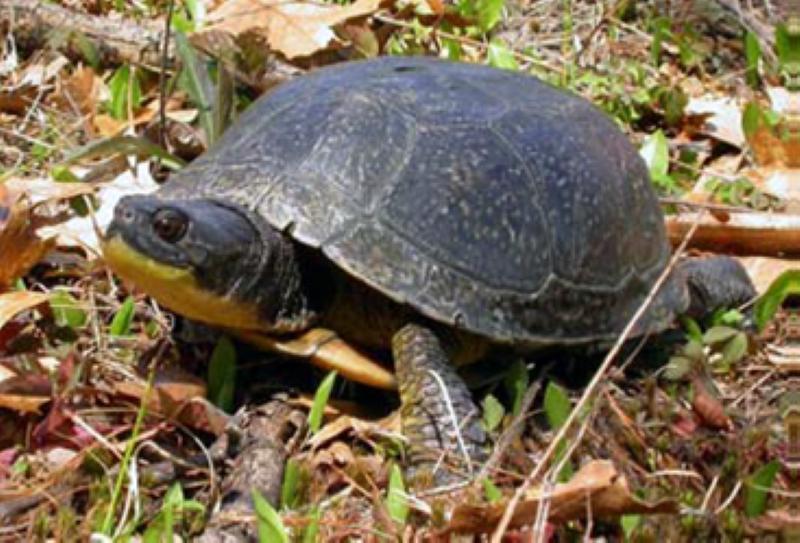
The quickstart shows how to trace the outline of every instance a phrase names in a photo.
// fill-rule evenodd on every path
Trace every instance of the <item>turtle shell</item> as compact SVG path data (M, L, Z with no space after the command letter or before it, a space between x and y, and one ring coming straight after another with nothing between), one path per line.
M612 337L623 328L669 260L670 252L660 210L644 164L633 146L609 118L588 102L526 75L486 67L419 57L395 57L349 63L319 70L281 86L255 103L210 151L175 176L160 192L161 198L214 198L244 206L299 242L320 250L337 266L396 301L411 306L430 318L505 343L577 343ZM662 295L662 309L679 303Z

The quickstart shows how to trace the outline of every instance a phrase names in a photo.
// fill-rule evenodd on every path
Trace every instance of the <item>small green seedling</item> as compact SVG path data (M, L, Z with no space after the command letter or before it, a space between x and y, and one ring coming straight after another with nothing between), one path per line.
M323 381L317 389L312 407L309 413L308 419L309 429L312 434L316 434L320 429L323 418L325 408L327 405L332 389L334 385L337 373L332 371Z

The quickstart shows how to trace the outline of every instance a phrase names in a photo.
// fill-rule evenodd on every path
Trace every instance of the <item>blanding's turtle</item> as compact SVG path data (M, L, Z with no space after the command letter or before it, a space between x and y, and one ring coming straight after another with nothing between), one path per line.
M413 460L424 465L440 451L481 457L485 438L468 390L451 366L480 359L499 346L526 351L550 345L586 344L616 338L671 259L662 215L643 160L616 125L590 103L523 74L436 59L397 57L349 63L319 70L281 86L250 107L215 146L152 195L126 197L118 205L103 244L109 265L168 307L192 319L226 329L283 352L307 357L362 382L391 387L394 377L362 354L366 346L392 352L401 398L401 413ZM675 269L635 333L663 330L679 312L701 313L744 302L755 294L744 268L730 258L689 259ZM457 440L452 415L461 427Z

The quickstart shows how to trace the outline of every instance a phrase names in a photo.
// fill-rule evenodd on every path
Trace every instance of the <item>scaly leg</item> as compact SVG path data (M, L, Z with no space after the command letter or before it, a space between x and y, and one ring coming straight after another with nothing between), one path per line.
M428 328L415 324L409 324L396 333L393 339L393 351L397 377L402 404L401 413L403 432L409 441L408 448L410 460L409 473L418 486L433 482L440 486L466 480L477 471L478 464L485 459L487 439L482 427L478 409L473 402L469 390L453 368L439 338Z

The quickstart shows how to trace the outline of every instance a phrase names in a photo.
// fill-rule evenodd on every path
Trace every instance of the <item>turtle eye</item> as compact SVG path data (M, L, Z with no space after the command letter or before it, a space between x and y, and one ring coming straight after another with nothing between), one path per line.
M154 214L153 221L153 230L164 242L173 243L180 241L186 233L188 224L188 220L184 214L172 209L161 209Z

